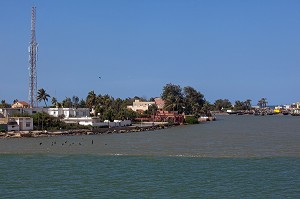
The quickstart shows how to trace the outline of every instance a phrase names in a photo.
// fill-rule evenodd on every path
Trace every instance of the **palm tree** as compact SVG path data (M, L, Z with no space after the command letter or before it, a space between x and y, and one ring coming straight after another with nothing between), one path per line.
M261 108L265 108L266 107L268 102L267 103L266 98L262 98L259 100L257 105Z
M268 100L266 98L262 98L263 106L266 107L268 103L266 100Z
M52 105L56 106L57 104L57 99L54 97L53 96L51 101Z
M43 89L39 89L37 95L38 93L37 98L37 99L39 102L43 100L45 104L46 108L47 106L46 101L48 101L48 99L50 96L50 95L46 93L46 91L42 88Z
M95 107L96 103L96 97L97 99L95 92L94 91L90 91L88 94L88 95L86 99L86 103L89 108L91 108Z
M247 99L245 102L245 103L247 110L250 110L251 108L251 102L252 100L251 99Z
M62 106L65 108L71 108L72 107L72 103L71 98L67 97L62 101Z
M79 101L79 97L75 96L74 97L73 95L72 100L73 107L77 108L78 106Z

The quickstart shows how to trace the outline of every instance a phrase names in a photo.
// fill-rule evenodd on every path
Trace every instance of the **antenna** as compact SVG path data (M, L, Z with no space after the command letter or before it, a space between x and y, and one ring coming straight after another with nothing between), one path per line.
M30 45L28 49L29 53L29 103L32 108L35 107L37 107L37 74L36 70L37 54L38 49L37 47L38 45L36 41L35 27L36 13L36 7L32 7L31 22L31 38Z

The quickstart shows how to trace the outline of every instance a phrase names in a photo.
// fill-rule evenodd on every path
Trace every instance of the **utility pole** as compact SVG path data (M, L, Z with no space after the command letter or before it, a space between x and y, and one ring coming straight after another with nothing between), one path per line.
M36 7L32 7L31 22L31 38L30 45L28 49L29 53L29 103L31 107L31 108L36 107L37 107L37 76L36 67L37 57L38 45L36 41L35 25L36 15Z

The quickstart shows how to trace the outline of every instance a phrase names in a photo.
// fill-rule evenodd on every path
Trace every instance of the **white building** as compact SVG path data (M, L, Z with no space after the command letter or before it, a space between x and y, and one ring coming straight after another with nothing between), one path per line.
M88 117L90 116L90 112L89 108L47 108L47 113L55 117L63 116L65 118L75 118Z
M26 131L33 130L33 118L27 117L14 117L13 119L16 121L19 126L19 130L22 131Z
M81 125L87 126L102 127L106 126L109 127L120 127L129 126L132 124L131 121L132 120L115 120L112 122L108 121L110 120L106 120L103 122L101 122L99 118L89 117L83 117L79 118L65 118L62 120L66 123L77 123Z
M39 108L2 108L0 109L0 113L7 117L10 117L17 114L25 114L32 115L32 114L44 112L55 117L63 116L63 117L67 118L74 117L78 118L79 117L88 117L90 116L90 112L89 108L41 108L37 107Z
M28 131L33 130L33 119L29 117L14 117L8 118L8 117L6 118L0 118L0 123L2 127L4 127L5 130L10 131Z
M137 100L134 101L132 106L127 106L127 108L132 110L135 111L144 111L148 110L149 106L155 104L155 102L144 102Z

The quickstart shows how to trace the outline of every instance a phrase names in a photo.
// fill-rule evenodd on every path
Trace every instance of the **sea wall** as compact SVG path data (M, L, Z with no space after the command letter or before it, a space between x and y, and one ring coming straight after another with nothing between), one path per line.
M3 138L10 138L35 137L40 137L61 136L65 136L86 135L106 134L117 133L131 133L136 132L151 131L163 129L173 127L178 125L164 124L164 125L144 126L141 127L137 126L114 127L108 128L83 129L71 130L48 131L22 131L8 132L4 132L0 133L0 137Z

